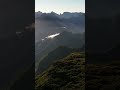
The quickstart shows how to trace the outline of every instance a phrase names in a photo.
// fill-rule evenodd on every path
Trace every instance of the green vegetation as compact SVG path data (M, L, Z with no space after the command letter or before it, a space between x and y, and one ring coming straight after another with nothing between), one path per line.
M119 61L110 63L108 64L86 64L85 66L85 54L83 53L73 53L63 59L60 60L55 62L54 64L44 72L36 77L35 80L35 89L38 90L86 90L84 89L91 90L120 90L120 67L120 63Z
M36 86L35 84L35 89L38 90L84 90L85 88L85 57L84 59L85 55L83 54L77 53L73 53L71 54L65 58L58 61L53 64L50 68L40 75L36 77L35 82Z
M42 73L44 72L42 71L44 71L50 67L53 63L61 59L62 59L68 55L74 52L80 52L80 49L70 48L63 46L59 46L59 47L49 53L47 54L49 55L45 55L47 56L43 58L39 64L37 70L36 71L36 75L38 75Z

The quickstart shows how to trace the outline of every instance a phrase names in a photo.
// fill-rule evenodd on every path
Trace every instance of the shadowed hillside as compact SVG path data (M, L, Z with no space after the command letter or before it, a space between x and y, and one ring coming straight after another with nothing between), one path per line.
M69 32L64 31L64 32L61 33L57 36L51 39L52 38L46 38L42 41L41 39L41 42L35 43L35 57L36 69L38 65L43 58L49 53L60 46L64 46L72 48L80 48L81 50L81 47L84 51L85 43L85 35L83 34L78 33L78 35L76 32L76 34ZM51 57L57 57L55 55Z
M82 50L78 49L70 48L63 46L61 46L57 48L56 49L49 53L48 52L48 56L47 54L46 57L42 59L43 60L39 63L38 68L36 72L36 75L38 75L42 73L42 72L48 68L49 68L50 64L51 65L56 61L65 57L71 53L74 52L79 52Z
M84 90L85 86L85 61L84 54L77 53L73 53L71 54L65 58L58 61L53 64L50 68L40 75L37 76L35 81L36 85L36 90Z
M120 62L113 62L109 64L104 64L100 65L90 64L86 65L86 72L85 76L86 80L85 83L86 81L86 90L120 90L120 81L119 83L120 79L120 69L119 65L120 67Z
M32 0L23 0L15 1L17 0L8 1L10 0L4 1L6 0L1 0L0 3L1 8L0 9L1 12L0 17L0 44L0 65L0 90L9 90L10 86L16 79L17 78L21 75L20 73L24 72L25 68L29 68L28 67L26 67L33 63L31 62L34 61L32 51L33 53L33 49L31 52L31 48L35 49L32 47L34 42L34 31L32 32L22 32L23 36L24 37L20 38L16 35L16 32L20 31L24 31L24 29L25 27L30 25L30 24L34 23L34 1ZM29 87L31 86L30 84ZM22 85L21 86L22 88Z

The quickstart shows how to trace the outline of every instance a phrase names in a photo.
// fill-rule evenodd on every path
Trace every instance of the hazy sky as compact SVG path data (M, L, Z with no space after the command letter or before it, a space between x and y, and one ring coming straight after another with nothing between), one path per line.
M35 11L49 12L53 11L57 13L62 13L66 11L71 12L85 12L85 0L35 0Z

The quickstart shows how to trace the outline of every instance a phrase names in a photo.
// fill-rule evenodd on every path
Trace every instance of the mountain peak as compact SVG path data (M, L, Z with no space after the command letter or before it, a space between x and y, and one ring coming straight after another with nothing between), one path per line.
M44 14L48 15L52 15L60 18L63 18L67 19L73 17L79 17L80 15L84 15L84 13L80 12L63 12L63 14L59 13L61 14L57 14L56 12L52 11L49 13L43 13L40 11L36 12L35 11L35 16L38 17L39 17Z

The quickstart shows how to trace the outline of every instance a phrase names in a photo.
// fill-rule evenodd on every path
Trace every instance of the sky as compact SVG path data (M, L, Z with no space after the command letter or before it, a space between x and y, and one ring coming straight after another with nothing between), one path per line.
M54 11L52 12L60 13L58 14L65 12L85 12L85 0L35 0L35 12L39 11L48 13Z

